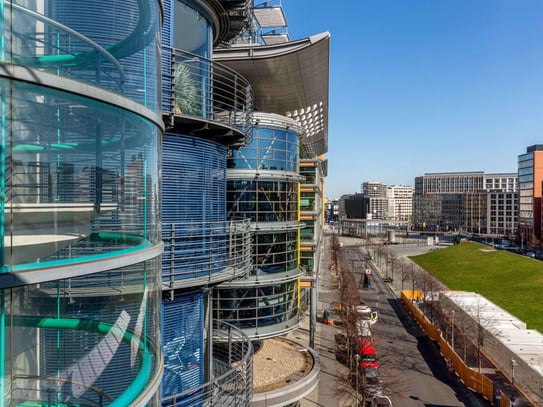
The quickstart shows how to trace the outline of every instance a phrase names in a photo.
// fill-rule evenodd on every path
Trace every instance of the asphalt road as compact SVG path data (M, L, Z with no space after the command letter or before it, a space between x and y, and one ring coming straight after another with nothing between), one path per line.
M383 383L383 392L392 399L394 406L409 407L457 407L461 406L480 407L489 407L490 403L469 389L454 375L449 373L435 343L425 336L423 332L402 305L400 300L388 287L370 262L370 266L373 270L370 279L372 290L360 290L361 298L373 309L378 309L379 321L372 326L372 333L380 364L379 375ZM360 252L360 246L349 246L345 243L344 251L348 264L362 264L366 257ZM357 278L362 276L358 273Z

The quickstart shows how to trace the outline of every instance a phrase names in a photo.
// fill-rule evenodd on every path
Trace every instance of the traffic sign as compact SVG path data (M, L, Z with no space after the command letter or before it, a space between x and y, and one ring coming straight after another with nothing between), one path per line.
M371 274L371 269L366 269L365 272L365 274Z

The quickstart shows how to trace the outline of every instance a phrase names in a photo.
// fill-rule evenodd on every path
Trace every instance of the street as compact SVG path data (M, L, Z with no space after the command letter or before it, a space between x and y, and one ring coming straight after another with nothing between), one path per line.
M457 407L461 406L480 407L489 407L490 403L469 389L454 375L449 373L436 345L428 339L404 308L396 294L384 283L379 273L370 261L372 272L370 279L372 288L368 290L360 290L361 297L370 308L379 312L379 321L371 327L380 365L379 372L384 394L390 396L394 406L405 407ZM321 358L321 374L318 390L301 402L301 406L355 406L355 400L347 393L338 391L337 377L345 366L336 361L334 353L334 334L339 328L318 323L316 337L316 349ZM333 278L328 268L329 262L330 236L326 236L322 272L319 288L319 310L334 307L338 300L337 290L333 285ZM344 242L343 249L347 264L365 265L366 258L360 243L354 245L352 239L340 237L340 241ZM355 267L359 288L364 267Z

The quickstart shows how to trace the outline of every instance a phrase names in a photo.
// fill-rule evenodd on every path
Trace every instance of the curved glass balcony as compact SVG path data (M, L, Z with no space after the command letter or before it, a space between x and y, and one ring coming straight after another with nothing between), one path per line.
M250 225L249 220L236 220L238 221L208 222L200 224L168 223L163 223L163 239L165 248L162 259L162 280L164 288L172 289L189 285L192 286L207 283L214 283L232 279L246 275L250 269L252 251Z
M3 150L2 165L4 196L0 226L0 238L3 243L3 272L14 272L54 267L136 253L160 244L160 225L157 207L158 191L158 142L161 131L156 125L133 113L112 105L39 85L0 78L0 109L2 113L1 130L5 145Z
M238 287L223 285L213 291L213 317L235 325L242 329L253 339L263 339L280 335L297 328L303 317L303 313L298 306L298 284L296 279L279 284L267 285L260 285L256 287Z
M4 400L10 405L46 405L119 406L143 404L150 399L157 390L162 369L162 355L160 343L159 285L155 274L148 272L157 268L158 259L88 276L60 280L0 291L0 300L2 304L1 353L4 374L0 378Z
M163 111L172 115L195 119L200 122L202 119L237 132L243 136L242 144L249 138L253 108L253 99L251 85L247 80L234 71L220 64L201 56L177 49L163 47L163 59L166 65L162 78L163 96ZM199 133L204 134L201 128Z
M229 180L227 182L227 210L228 216L249 218L254 222L290 222L298 220L298 183L279 179L274 181L268 180L256 180L252 179L242 180Z
M213 320L212 379L205 384L162 399L162 406L189 407L218 406L233 406L246 407L250 406L252 395L253 359L252 361L253 348L249 338L240 330L225 322Z
M276 123L266 123L262 113L255 114L255 125L251 142L246 146L239 150L232 151L232 156L228 161L228 169L235 169L269 170L295 172L298 172L298 146L299 142L297 128L288 121L281 127L276 127Z
M0 60L18 65L32 68L97 86L125 96L157 112L159 96L158 92L159 72L157 68L160 12L158 2L143 0L113 0L106 3L99 0L88 0L83 4L67 0L57 0L54 5L29 2L19 3L3 0L4 13L0 14L3 30L3 41L0 41Z

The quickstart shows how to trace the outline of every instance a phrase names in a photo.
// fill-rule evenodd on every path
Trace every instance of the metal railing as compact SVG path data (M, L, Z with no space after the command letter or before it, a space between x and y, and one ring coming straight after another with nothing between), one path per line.
M180 223L164 223L162 235L165 247L162 259L162 280L164 287L172 289L185 286L190 278L190 284L201 282L209 283L228 280L246 275L250 270L252 258L252 235L250 229L250 221L246 219L215 222L204 222L200 224Z
M77 79L81 79L88 83L96 83L101 86L119 91L123 84L125 79L124 71L117 59L106 49L87 37L68 27L48 17L23 6L3 0L4 5L9 8L16 17L29 19L42 24L48 29L43 32L26 32L27 26L19 26L15 23L11 41L12 58L16 63L27 66L33 66L46 71ZM92 75L88 74L92 69Z
M221 321L213 320L213 351L212 360L213 366L212 379L203 385L185 391L170 397L162 399L162 406L189 407L218 406L241 407L249 407L252 397L253 363L253 347L248 337L240 329Z
M253 110L253 92L250 84L243 76L223 65L195 54L168 47L163 47L163 74L162 78L163 96L163 108L164 112L200 118L219 123L239 130L249 137Z
M71 405L76 405L84 407L102 407L110 404L115 398L100 389L77 381L53 377L33 375L17 375L13 377L12 389L12 402L33 402L51 406L57 403L66 402ZM83 396L78 397L74 396L73 392L65 390L75 388L82 389ZM89 393L92 397L84 397Z

